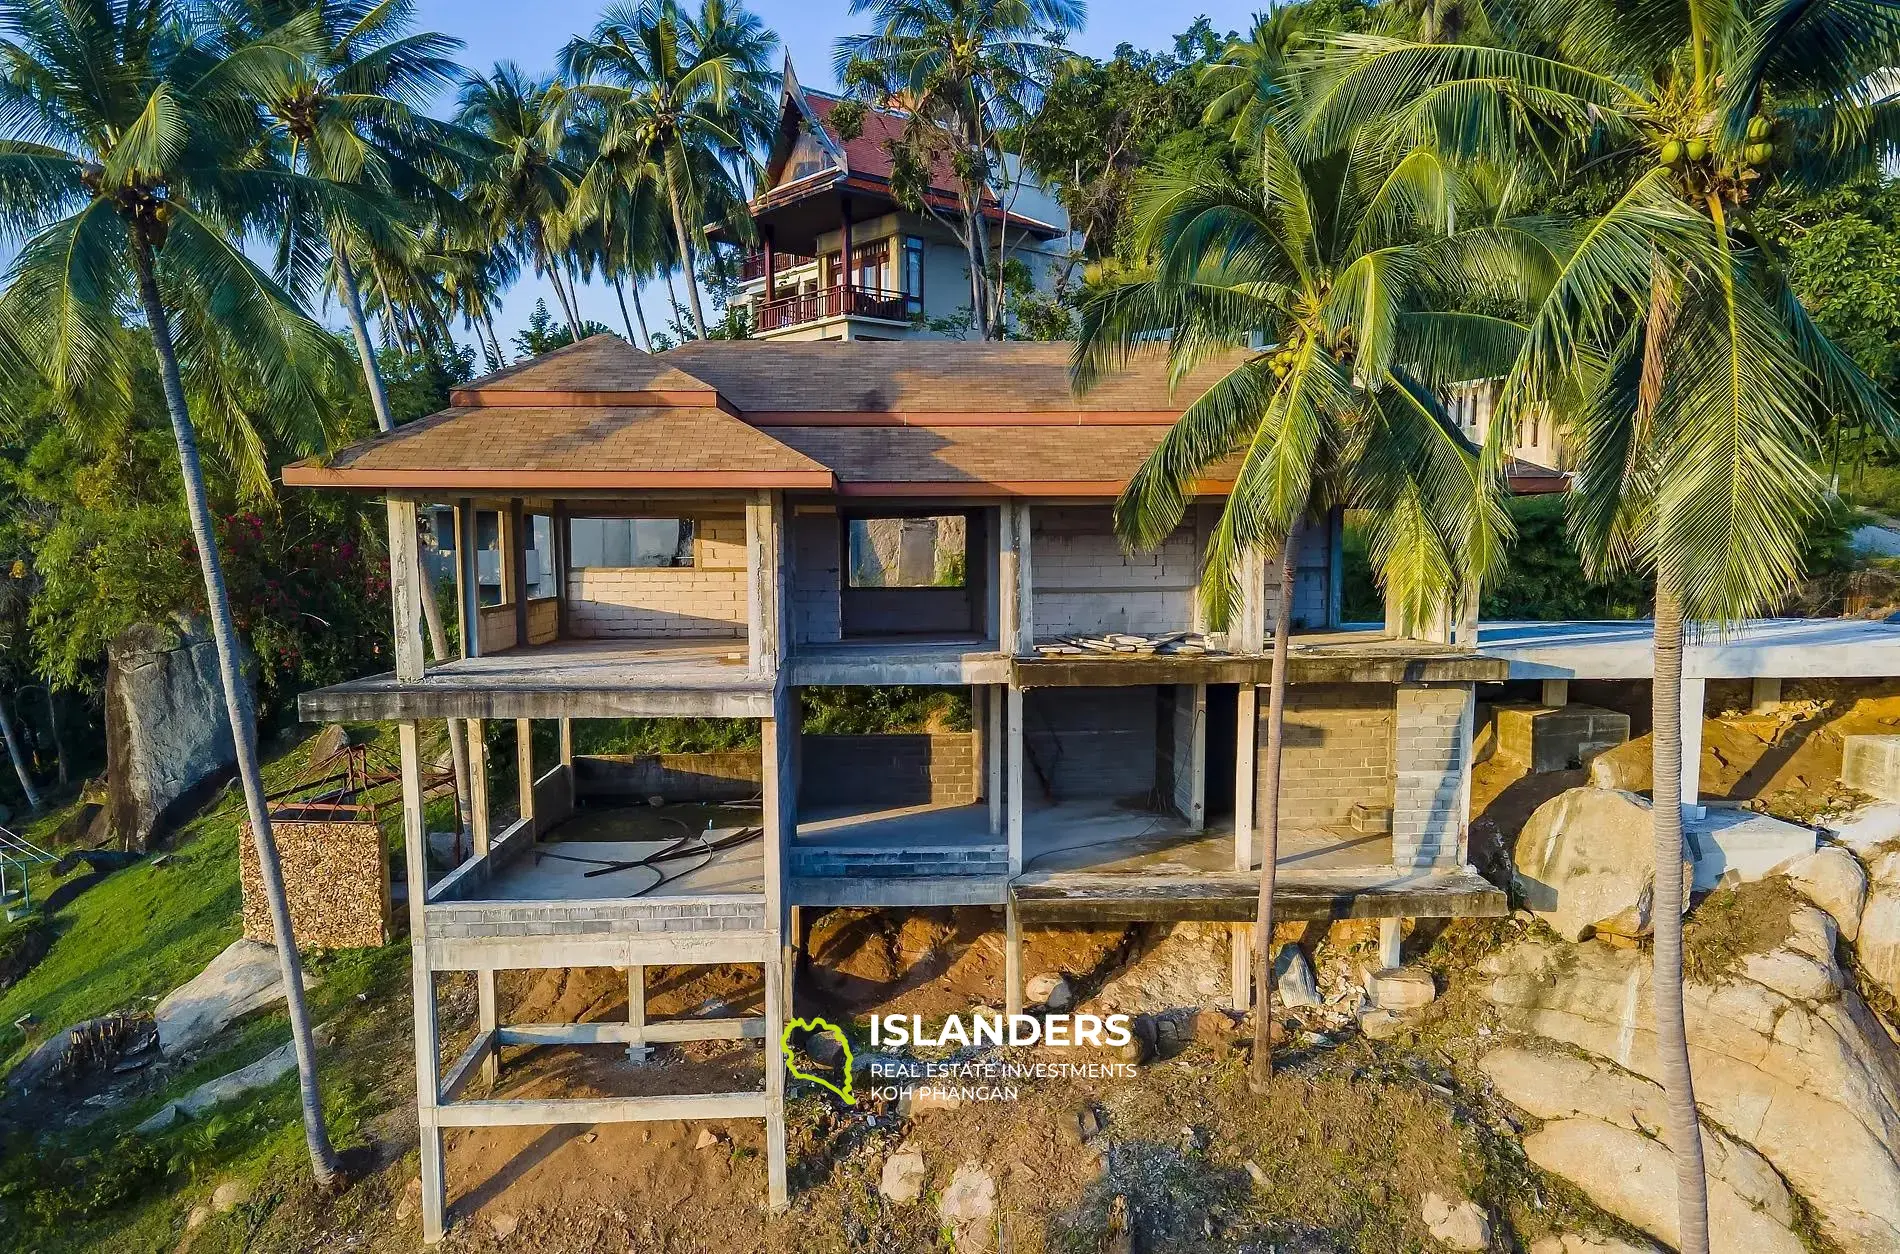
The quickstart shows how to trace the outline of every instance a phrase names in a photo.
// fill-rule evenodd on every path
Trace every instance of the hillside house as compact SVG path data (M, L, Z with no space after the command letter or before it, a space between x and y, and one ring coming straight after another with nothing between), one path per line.
M740 304L747 308L756 339L787 340L944 338L964 334L972 299L967 255L953 224L963 218L957 188L947 158L936 161L922 203L907 206L893 182L892 146L904 135L905 114L869 108L858 131L846 137L832 117L841 98L801 86L788 61L785 71L779 127L759 191L749 207L760 243L740 260ZM1021 263L1033 287L1046 292L1069 249L1068 213L1034 180L1024 175L1013 179L1002 201L986 196L983 214L992 252Z
M1284 919L1380 918L1395 951L1401 918L1502 914L1505 895L1465 865L1476 684L1505 678L1508 664L1461 644L1341 627L1339 520L1313 519L1292 590L1278 588L1273 555L1252 556L1237 620L1221 633L1199 619L1200 556L1228 483L1213 471L1177 532L1152 552L1128 553L1111 531L1111 501L1211 370L1170 391L1159 356L1074 397L1064 345L1028 343L696 342L654 358L604 335L468 383L444 412L283 473L286 483L387 497L396 621L395 672L303 694L305 719L396 721L403 758L426 1233L444 1231L442 1129L467 1126L697 1118L765 1120L773 1205L786 1202L782 1059L768 1047L759 1091L614 1098L467 1100L463 1089L509 1045L646 1044L711 1037L776 1043L793 1008L790 981L804 912L827 907L994 907L1007 936L1006 1003L1022 1005L1022 929L1105 922L1200 920L1233 924L1232 999L1249 1004L1248 936L1257 890L1256 808L1267 629L1278 596L1294 597L1294 642L1278 910ZM573 750L579 720L656 715L752 720L760 749L721 755L727 766L646 790L749 808L750 818L713 832L669 835L634 786ZM968 693L968 732L849 737L800 734L800 696L808 687L937 685ZM423 820L420 721L471 719L478 805L473 857L432 875ZM627 1024L506 1024L495 1005L495 971L586 966L630 970ZM693 963L756 964L764 990L763 1016L646 1022L643 968ZM463 657L428 662L419 617L426 564L417 520L433 512L432 541L450 554ZM491 831L483 722L515 720L522 806L507 827ZM458 1059L440 1057L435 977L477 972L481 1035ZM559 756L536 761L532 731L544 719L559 728Z

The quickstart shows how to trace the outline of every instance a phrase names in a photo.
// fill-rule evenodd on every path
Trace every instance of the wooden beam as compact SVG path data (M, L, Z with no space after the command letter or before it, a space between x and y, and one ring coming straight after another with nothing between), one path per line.
M525 1126L554 1126L630 1122L764 1118L768 1101L763 1091L666 1096L584 1099L500 1100L457 1102L433 1110L435 1128Z
M425 658L421 598L424 592L421 568L416 504L411 500L391 498L387 503L392 607L394 622L394 648L396 675L399 681L412 683L422 680L425 669Z

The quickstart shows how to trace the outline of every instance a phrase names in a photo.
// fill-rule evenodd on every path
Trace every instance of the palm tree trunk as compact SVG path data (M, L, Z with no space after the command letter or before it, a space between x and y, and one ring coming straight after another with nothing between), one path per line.
M458 833L472 833L472 795L470 762L464 719L452 718L447 721L457 805ZM424 586L421 591L423 614L430 642L430 649L437 662L452 661L440 607L436 600L435 583L429 562L423 561Z
M28 764L24 755L18 731L10 709L4 699L0 699L0 734L3 734L7 751L30 809L37 814L44 809L42 797L33 782Z
M170 327L155 275L150 244L136 241L133 256L143 312L149 326L177 449L190 521L201 564L227 714L232 729L238 772L272 922L298 1070L306 1142L316 1182L325 1189L336 1181L340 1167L325 1125L316 1067L315 1047L305 995L300 955L293 936L280 861L270 825L258 753L251 695L241 669L236 636L195 434L188 412Z
M641 338L641 346L644 351L652 352L652 341L651 336L640 297L640 283L637 274L632 291L633 308L637 319Z
M1656 604L1652 701L1653 749L1653 844L1655 871L1652 911L1654 935L1652 989L1658 1063L1666 1095L1668 1140L1676 1161L1680 1254L1709 1254L1708 1209L1703 1148L1687 1042L1683 992L1682 942L1683 856L1681 785L1683 767L1682 718L1683 610L1667 572L1659 571Z
M1273 898L1276 887L1286 691L1288 679L1293 592L1300 524L1297 519L1284 541L1281 557L1280 588L1276 605L1268 709L1268 738L1265 755L1265 783L1255 811L1261 834L1261 872L1254 945L1254 979L1258 1004L1255 1015L1253 1056L1250 1071L1250 1088L1257 1093L1266 1092L1272 1079L1271 1041L1273 981L1272 960ZM1257 729L1241 729L1242 734L1257 734Z
M362 367L379 431L386 434L394 430L394 424L386 389L382 380L363 307L354 269L345 246L340 239L333 240L332 247L345 309Z
M579 338L579 319L573 302L561 283L557 267L546 245L544 234L537 229L534 233L534 245L537 261L542 272L547 275L561 305L571 334L577 342Z
M681 306L674 280L674 268L669 266L665 271L666 281L673 318L673 329L679 330L684 319L684 312Z
M492 315L484 305L481 316L482 325L486 327L489 342L492 347L494 356L494 364L493 368L499 370L506 364L506 358L500 345L492 320Z
M609 277L614 290L630 345L640 343L635 337L633 324L628 310L622 277L618 272L613 272Z
M699 338L706 339L706 325L697 284L695 256L690 235L687 230L683 208L676 186L669 171L667 182L669 204L687 282L688 296L695 330Z

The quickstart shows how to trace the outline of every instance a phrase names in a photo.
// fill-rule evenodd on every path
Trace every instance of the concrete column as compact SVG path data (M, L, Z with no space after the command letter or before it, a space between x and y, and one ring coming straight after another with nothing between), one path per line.
M489 770L484 720L472 719L466 721L469 743L472 856L485 856L491 848L492 829ZM499 1025L497 980L494 970L476 971L478 1030L493 1031ZM483 1075L491 1085L499 1078L500 1049L489 1051L482 1065Z
M1007 743L1008 766L1006 781L1007 811L1007 844L1008 872L1011 878L1021 874L1023 862L1024 790L1024 747L1023 689L1012 685L1007 688L1007 713L1005 738Z
M1562 708L1569 703L1569 681L1566 677L1558 679L1546 679L1542 681L1541 704L1548 707Z
M746 521L748 576L748 648L749 670L753 677L769 679L776 676L779 662L780 548L774 494L759 491L746 504Z
M1016 528L1017 518L1014 502L1004 502L998 509L998 646L1001 651L1013 654L1016 650L1022 606L1019 597L1021 584L1018 575L1020 551Z
M1005 903L1005 984L1006 1012L1011 1015L1022 1013L1024 1002L1024 979L1021 928L1013 896Z
M1006 828L1005 805L1010 790L1005 779L1005 763L1008 735L1005 722L1007 698L1006 689L998 684L987 688L985 715L988 725L986 748L987 795L991 836L1002 836Z
M534 793L535 773L532 746L532 719L515 719L517 771L518 815L529 822L532 835L538 838L540 831L534 808Z
M420 1129L420 1171L423 1238L429 1245L440 1241L445 1233L446 1188L443 1167L443 1138L435 1119L440 1086L439 1036L434 981L427 954L427 891L426 836L418 723L406 720L398 725L405 863L408 879L408 902L411 951L418 1117Z
M1752 682L1751 710L1756 713L1764 713L1781 702L1783 681L1779 678L1755 677Z
M1238 1012L1244 1013L1252 1007L1252 926L1247 924L1234 924L1230 926L1231 984L1231 1006Z
M642 964L628 967L628 986L629 1024L632 1037L627 1050L628 1059L635 1063L643 1063L650 1057L651 1049L645 1044L646 1010L645 968Z
M1174 782L1174 799L1177 808L1192 830L1199 831L1205 828L1206 742L1206 684L1175 686L1176 701L1173 758L1176 775Z
M1700 787L1700 768L1706 688L1705 679L1685 676L1682 681L1680 712L1682 753L1681 800L1688 817L1701 817L1707 810L1699 803Z
M559 736L559 752L561 764L572 769L574 762L574 747L572 719L564 717L558 720Z
M1235 782L1234 793L1234 870L1245 872L1253 868L1258 776L1259 689L1250 683L1239 686L1237 697Z
M1381 969L1394 969L1402 966L1402 920L1398 918L1380 918L1379 923L1378 956Z
M762 965L765 1000L765 1059L766 1129L769 1208L776 1214L789 1207L787 1172L787 1142L784 1100L786 1074L784 1053L781 1046L787 1018L787 989L780 961L766 960Z
M503 563L507 598L513 607L514 645L521 648L528 645L530 636L528 606L529 592L526 575L526 554L529 535L529 525L523 500L517 498L510 500L503 530Z
M1032 560L1033 556L1031 507L1026 501L1017 504L1017 519L1015 529L1017 544L1017 558L1016 567L1018 616L1016 644L1013 651L1019 654L1032 654L1036 633L1034 617Z
M459 599L458 612L462 628L463 653L465 657L481 657L480 606L477 511L472 500L465 497L457 506L456 561Z
M414 501L391 498L387 501L392 606L394 621L394 655L396 676L400 682L413 683L424 677L425 661L421 600L424 590L421 569L416 505Z
M1268 603L1266 580L1269 563L1266 554L1256 546L1250 546L1240 557L1241 597L1233 612L1233 624L1228 633L1230 651L1241 654L1260 654L1265 646Z
M970 685L969 690L971 721L972 774L973 795L977 800L987 801L989 794L987 764L987 745L989 734L986 706L988 687L983 685Z

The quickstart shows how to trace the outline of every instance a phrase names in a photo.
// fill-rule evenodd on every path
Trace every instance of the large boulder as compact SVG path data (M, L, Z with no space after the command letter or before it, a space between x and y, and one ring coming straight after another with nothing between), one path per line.
M1900 850L1877 856L1869 866L1869 886L1856 931L1855 948L1862 975L1893 996L1900 997Z
M1851 942L1856 939L1868 891L1868 876L1853 854L1840 847L1828 846L1820 849L1791 865L1787 871L1788 879L1799 892L1830 915L1843 938Z
M240 938L215 957L198 975L162 999L153 1011L161 1051L169 1057L188 1052L213 1036L234 1018L283 999L285 994L275 947ZM306 988L316 983L306 974Z
M1514 850L1514 877L1524 903L1565 940L1578 941L1601 931L1634 938L1649 934L1655 880L1650 803L1631 792L1596 788L1569 789L1538 808L1522 829ZM1691 876L1685 872L1685 906Z
M1706 1119L1756 1151L1810 1204L1823 1232L1848 1254L1900 1250L1900 1054L1835 963L1835 927L1826 913L1802 903L1791 908L1787 938L1768 952L1746 955L1735 975L1712 984L1688 983L1685 992L1687 1030L1699 1104ZM1486 995L1507 1027L1571 1045L1660 1084L1652 1006L1652 959L1642 952L1598 944L1575 946L1525 940L1485 960Z
M104 709L107 738L108 788L105 813L109 833L126 849L141 849L193 810L236 771L234 742L224 702L215 646L207 630L195 625L174 628L146 625L124 631L108 648Z
M1603 1208L1672 1245L1678 1244L1672 1159L1663 1145L1667 1101L1659 1085L1600 1061L1508 1045L1487 1054L1480 1064L1502 1097L1547 1123L1540 1133L1525 1141L1527 1154L1540 1166L1573 1182ZM1773 1167L1758 1153L1711 1126L1703 1132L1716 1250L1798 1253L1802 1247L1791 1230L1795 1217L1794 1199Z

